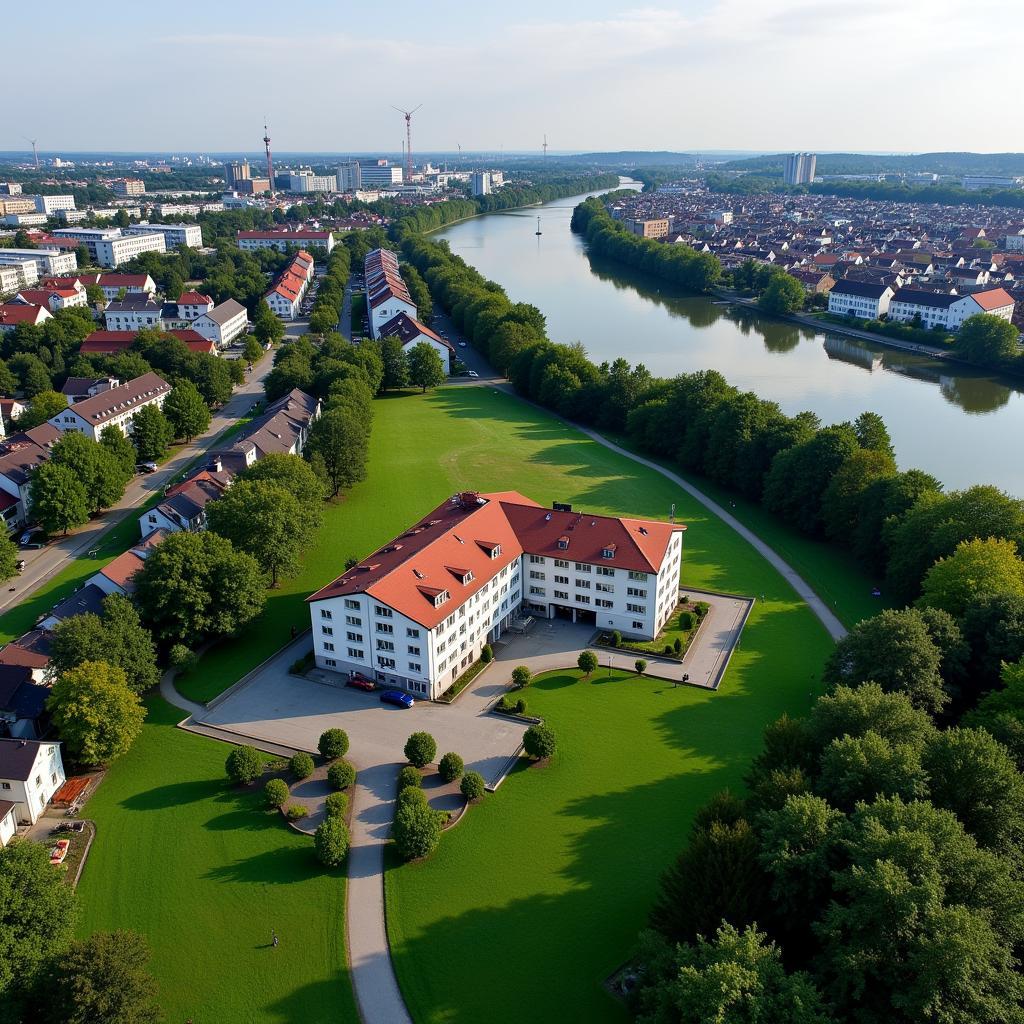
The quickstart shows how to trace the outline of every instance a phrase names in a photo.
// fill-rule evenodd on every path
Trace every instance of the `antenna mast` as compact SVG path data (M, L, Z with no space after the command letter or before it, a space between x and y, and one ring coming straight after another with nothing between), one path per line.
M35 170L39 170L39 160L37 148L37 139L30 139L27 137L22 137L27 141L29 141L32 146Z
M546 132L543 138L543 142L542 146L544 159L546 160L547 155L548 151L548 145L546 137Z
M394 109L403 114L405 120L406 126L405 167L405 179L407 183L411 181L413 165L411 134L411 125L412 115L422 107L422 103L411 110L407 111L392 105Z
M267 173L270 183L270 192L273 193L275 184L271 148L271 139L267 125L265 124L264 129L265 133L263 139L265 146L267 169Z

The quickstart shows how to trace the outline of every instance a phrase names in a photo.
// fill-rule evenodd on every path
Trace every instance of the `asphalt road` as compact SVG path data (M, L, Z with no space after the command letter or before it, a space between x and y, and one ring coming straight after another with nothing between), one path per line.
M210 428L192 443L182 447L155 473L137 476L130 482L121 501L115 506L73 533L55 540L43 549L22 551L21 556L26 560L26 569L0 592L0 612L5 611L27 598L73 560L100 546L105 535L114 527L133 514L156 493L160 493L198 457L213 446L221 433L250 411L263 398L263 379L273 366L272 353L267 353L256 366L245 383L237 388L229 402L212 418ZM286 336L295 336L308 331L308 321L296 321L288 325Z

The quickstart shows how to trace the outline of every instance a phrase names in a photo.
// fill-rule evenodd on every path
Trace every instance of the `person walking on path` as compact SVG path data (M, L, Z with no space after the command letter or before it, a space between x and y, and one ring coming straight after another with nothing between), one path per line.
M276 936L276 931L272 930L272 945L274 948L278 948L279 940L277 934Z

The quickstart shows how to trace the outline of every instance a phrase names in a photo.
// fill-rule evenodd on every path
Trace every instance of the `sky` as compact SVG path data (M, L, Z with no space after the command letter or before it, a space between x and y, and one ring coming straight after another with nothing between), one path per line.
M163 4L97 1L53 8L61 31L40 33L38 8L19 3L3 18L6 40L32 39L32 45L5 47L1 77L17 83L0 124L0 151L25 149L24 137L38 137L40 151L257 151L267 117L275 151L371 152L400 150L405 122L393 107L422 107L413 118L413 151L539 151L545 133L552 151L663 149L669 150L846 151L1021 150L1008 109L1024 81L1018 46L1024 32L1024 5L1017 0L988 0L983 9L957 0L857 0L839 5L816 0L702 0L634 6L602 0L518 0L514 3L390 0L386 3L320 2L184 0Z

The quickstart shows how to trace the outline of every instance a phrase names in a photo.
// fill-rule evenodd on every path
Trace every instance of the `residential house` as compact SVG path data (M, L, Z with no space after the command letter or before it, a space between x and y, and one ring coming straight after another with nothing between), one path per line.
M829 313L853 316L861 319L874 320L887 313L894 289L887 285L843 279L835 284L829 293L828 308Z
M61 392L66 397L69 404L73 404L118 386L120 383L119 379L111 377L87 378L69 377L62 386Z
M248 322L248 313L245 306L233 299L228 300L206 311L191 321L191 329L211 341L219 348L226 348L245 332Z
M993 315L1012 323L1015 306L1014 298L1002 288L987 289L964 295L931 292L912 288L901 288L893 296L889 310L889 319L904 322L919 322L922 327L929 328L938 327L955 332L971 316L982 313Z
M0 664L0 736L5 736L35 740L46 734L49 726L49 717L45 705L50 695L50 688L35 681L31 667Z
M314 276L314 259L308 252L299 252L292 259L279 276L270 290L266 293L265 298L271 311L283 319L294 319L299 315L302 301Z
M136 340L137 332L129 330L99 330L88 335L79 348L79 353L87 355L115 355L129 350ZM215 344L192 329L163 331L167 335L181 341L193 352L213 354L216 349Z
M52 315L45 305L25 303L6 303L0 305L0 331L6 333L12 331L21 323L38 326L50 319Z
M654 638L677 606L684 525L548 509L515 492L484 494L466 492L453 497L377 551L308 598L316 664L343 677L357 672L429 700L441 695L479 656L483 645L498 639L513 620L522 613L550 618L562 616L635 637Z
M144 292L128 294L122 299L115 299L108 303L104 310L105 325L108 330L137 332L142 329L159 327L163 307Z
M237 231L237 242L240 249L249 250L264 248L273 248L285 253L293 247L301 250L322 249L329 255L335 245L332 232L301 228L289 229L283 228L270 230Z
M88 582L66 598L59 602L35 624L38 629L51 632L62 622L74 616L89 613L101 616L103 599L107 596L100 588Z
M94 441L98 439L103 427L113 425L126 434L131 434L131 418L142 408L151 404L161 407L171 389L170 385L155 373L151 372L70 406L50 418L48 422L61 431L75 430L83 433Z
M34 305L45 306L52 314L64 309L88 306L86 289L76 282L74 285L66 287L52 287L46 286L36 289L21 289L12 301Z
M0 443L0 517L6 523L8 530L13 530L27 520L30 507L30 485L32 472L43 462L49 459L52 446L61 435L49 422L36 427L10 435Z
M442 360L446 374L451 373L451 361L455 354L453 346L419 321L400 312L380 328L379 337L384 338L394 336L400 339L403 349L407 351L413 345L424 342L437 351Z
M371 250L364 259L364 275L370 335L375 339L380 337L381 328L400 313L404 313L413 320L417 317L417 309L400 274L398 259L394 252L384 249Z
M18 823L32 825L38 820L52 796L65 780L65 775L60 752L60 744L56 742L25 739L0 738L0 800L14 803Z
M32 680L37 683L47 682L49 668L52 638L48 631L35 628L0 648L0 665L23 666L30 670Z
M211 464L180 483L168 489L160 502L139 517L141 534L144 538L155 531L176 532L197 532L206 529L206 507L210 502L218 500L231 484L233 474L224 472L222 463L215 459Z

